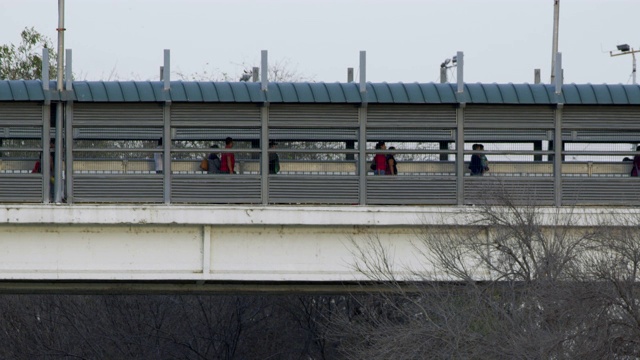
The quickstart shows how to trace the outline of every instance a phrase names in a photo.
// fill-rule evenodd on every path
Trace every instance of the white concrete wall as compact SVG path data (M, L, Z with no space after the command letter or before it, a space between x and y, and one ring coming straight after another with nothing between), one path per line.
M412 242L416 240L415 231L425 224L439 225L469 223L473 218L473 207L375 207L341 206L332 207L194 206L140 205L133 206L88 205L4 205L0 210L0 280L80 280L151 281L350 281L364 278L354 270L353 240L361 244L376 236L393 256L396 269L430 269L430 265L417 260ZM575 225L587 225L590 218L620 211L629 212L633 210L593 208L580 210ZM567 209L575 215L577 209ZM557 209L548 209L551 215Z

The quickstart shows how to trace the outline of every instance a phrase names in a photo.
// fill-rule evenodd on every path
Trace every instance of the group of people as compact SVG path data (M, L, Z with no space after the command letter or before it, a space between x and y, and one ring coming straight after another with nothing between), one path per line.
M373 161L370 167L373 171L375 175L397 175L397 163L393 154L377 153L374 157ZM379 141L374 148L377 150L387 150L386 145L384 141ZM389 147L389 150L395 150L395 147Z
M471 173L471 176L482 176L485 172L489 171L488 161L486 155L483 154L484 149L484 145L480 144L473 144L472 149L474 152L471 157L471 160L469 165L469 169Z
M216 152L211 152L206 159L206 165L201 164L201 169L206 171L210 174L235 174L235 155L231 152L222 153L220 158ZM269 174L277 174L280 170L279 158L278 154L274 152L269 152ZM225 148L229 149L233 148L234 141L230 136L225 139ZM278 144L272 140L269 144L269 148L273 149ZM217 149L220 147L214 144L210 147L213 149Z
M213 152L208 155L206 159L206 167L201 166L201 168L209 173L218 174L235 174L235 154L231 152L222 153L220 158L217 153ZM233 148L234 143L232 137L227 137L225 140L225 148L228 149ZM220 146L214 144L210 147L213 149L218 149Z

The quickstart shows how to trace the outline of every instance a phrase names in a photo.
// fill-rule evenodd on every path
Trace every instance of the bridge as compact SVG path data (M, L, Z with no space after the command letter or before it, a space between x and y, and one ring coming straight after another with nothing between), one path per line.
M284 286L327 285L364 280L352 267L356 260L348 245L375 236L394 249L397 258L411 263L415 230L424 225L461 225L477 205L505 197L518 204L541 206L549 212L583 210L585 225L591 216L636 211L631 207L639 205L638 179L630 176L635 150L640 137L640 87L633 85L564 85L559 88L538 84L464 84L462 92L453 84L269 83L151 82L68 82L64 92L56 92L46 78L42 81L0 81L0 211L2 215L0 288L10 291L45 289L87 290L97 287L159 287L197 291L212 286L279 284ZM207 174L199 168L200 160L211 152L211 144L221 145L215 152L236 154L236 175ZM398 176L376 176L369 168L378 140L397 148L384 151L398 159ZM484 144L491 170L483 176L470 176L468 168L474 142ZM270 153L280 156L280 173L272 174L267 170ZM156 171L154 154L162 154L163 172ZM223 140L233 136L235 147L224 150ZM42 161L41 173L32 173L35 161ZM60 150L48 155L52 138ZM278 148L266 146L274 140Z

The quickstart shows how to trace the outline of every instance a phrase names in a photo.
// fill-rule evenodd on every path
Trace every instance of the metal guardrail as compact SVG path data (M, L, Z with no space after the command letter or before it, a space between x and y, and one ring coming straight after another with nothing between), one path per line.
M155 173L153 159L134 160L106 159L76 159L73 163L74 173ZM357 161L280 161L280 173L284 175L305 174L312 173L355 174L357 169ZM562 174L570 176L611 176L618 177L630 175L632 163L628 162L564 162L562 166ZM498 175L517 175L521 176L534 175L552 176L553 172L553 162L491 162L489 174ZM419 162L399 162L398 167L399 175L427 175L431 174L440 175L446 174L455 175L455 161L438 161L426 162ZM0 173L30 173L37 159L0 159ZM190 160L172 160L172 172L192 174L206 173L199 168L200 161ZM237 162L239 174L260 174L260 160L243 160ZM465 163L466 170L469 163Z

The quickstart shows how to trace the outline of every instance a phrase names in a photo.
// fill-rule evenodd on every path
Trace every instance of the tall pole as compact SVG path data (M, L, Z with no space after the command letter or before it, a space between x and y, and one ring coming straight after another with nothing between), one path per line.
M637 85L636 78L636 59L635 52L632 48L632 52L631 50L633 60L632 67L632 78L634 86L636 83Z
M62 132L64 111L63 110L63 102L58 102L56 108L56 125L55 134L56 138L55 147L54 172L54 196L56 204L62 202L62 183L62 153L63 149ZM64 61L64 0L58 0L58 26L57 30L58 34L57 79L56 89L60 95L63 91Z
M550 83L554 85L556 76L555 69L556 71L555 63L556 55L558 52L559 23L559 17L560 3L559 5L560 0L554 0L554 15L553 34L552 55L551 72L551 76Z
M57 73L57 90L62 92L63 88L63 75L64 71L63 67L64 57L64 30L65 32L64 24L64 0L58 0L58 28L56 29L58 33Z

